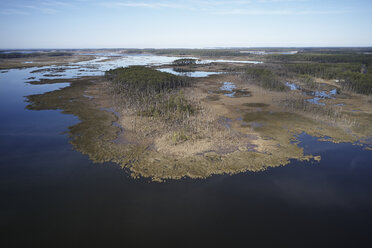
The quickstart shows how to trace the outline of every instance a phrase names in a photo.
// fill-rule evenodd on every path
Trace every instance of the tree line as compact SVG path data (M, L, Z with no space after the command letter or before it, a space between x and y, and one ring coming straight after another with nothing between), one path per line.
M45 56L44 57L48 56L49 57L68 56L72 56L72 53L62 52L58 52L42 53L38 52L32 53L20 53L17 52L13 53L0 53L0 58L6 59L19 58L39 57Z
M182 88L191 86L193 81L191 78L179 76L142 66L133 66L125 68L119 68L107 71L105 74L106 79L111 82L112 92L120 97L125 107L132 109L140 116L149 116L162 118L167 121L178 122L182 122L183 119L188 117L195 112L195 108L185 97L181 90Z
M248 81L267 89L279 91L283 91L287 89L285 85L281 81L279 76L272 70L265 68L249 67L241 74L241 78L245 81Z

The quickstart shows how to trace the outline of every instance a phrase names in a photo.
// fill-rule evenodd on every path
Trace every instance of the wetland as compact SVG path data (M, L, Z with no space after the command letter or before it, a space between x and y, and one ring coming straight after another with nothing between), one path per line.
M161 240L165 233L170 233L172 238L164 240L165 244L174 245L176 239L185 238L190 230L195 228L197 238L203 243L229 244L240 243L247 231L253 243L262 242L268 247L289 237L289 233L296 233L292 245L300 244L314 233L317 238L307 244L316 245L326 241L335 244L368 244L368 227L372 222L372 185L369 179L372 174L372 80L371 55L350 54L342 49L338 53L310 50L275 52L268 49L264 52L207 51L183 50L147 50L138 50L99 50L19 55L10 53L0 58L0 113L2 117L0 129L2 191L7 203L2 206L2 231L12 237L18 232L24 237L18 241L36 242L44 234L46 244L61 234L80 234L80 238L67 238L61 243L69 245L96 232L90 243L126 239L129 244L147 245ZM235 226L234 231L218 240L211 241L210 237L225 233L227 226ZM95 231L89 226L92 221L98 222L99 226ZM264 241L265 233L269 231L273 239ZM192 239L186 239L186 247L193 243ZM305 224L298 227L299 221ZM146 239L140 238L142 232ZM16 194L23 196L15 199Z

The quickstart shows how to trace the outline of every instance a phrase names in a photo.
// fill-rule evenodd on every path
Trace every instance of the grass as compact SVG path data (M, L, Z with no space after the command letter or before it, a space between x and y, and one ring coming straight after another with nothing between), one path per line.
M182 91L177 91L177 92L165 94L160 93L155 95L153 99L146 99L145 101L147 105L149 101L153 102L147 106L142 110L138 111L138 115L142 116L151 117L161 118L166 121L173 121L180 120L183 118L188 117L196 112L195 106L191 104L185 97Z
M211 101L216 101L220 100L221 97L218 95L208 95L206 98L206 100ZM372 99L371 102L372 104Z
M335 142L355 142L359 137L334 125L329 125L315 116L344 116L342 112L334 113L337 108L326 108L309 103L301 99L282 97L288 93L271 91L272 83L268 83L268 91L255 86L250 86L253 102L244 104L245 98L222 102L227 98L207 93L207 87L220 86L217 81L209 78L211 85L201 84L206 91L193 89L193 82L184 78L142 67L123 69L106 73L106 78L112 80L107 85L98 79L73 81L71 86L52 92L28 97L29 109L37 110L48 109L60 109L66 114L72 114L78 117L81 122L69 128L71 142L76 150L88 155L95 162L113 161L129 169L133 177L146 177L159 181L168 179L193 178L203 178L216 174L232 174L248 171L259 171L271 167L285 165L292 159L306 160L313 156L304 156L302 148L293 143L296 135L303 132L319 137L330 136ZM364 124L351 128L366 135L370 133L371 114L355 113L351 115L364 120ZM255 78L249 80L263 79L261 83L273 78L280 83L283 79L274 68L272 73L264 71L270 69L266 68L257 75L251 71ZM117 144L113 142L119 134L125 136L131 134L137 141L126 144ZM232 119L229 130L214 121L224 115ZM120 120L111 112L100 110L103 103L120 111ZM83 96L85 91L90 88L97 88L92 101ZM237 127L242 121L235 121L237 116L243 116L243 121L251 124L244 127ZM265 92L265 103L261 103L256 88ZM119 122L126 131L120 134L120 129L111 123ZM270 96L281 96L282 102L274 102ZM247 151L247 144L254 146L256 150ZM263 112L245 107L264 108ZM260 123L264 124L252 128L252 123ZM49 80L44 83L59 82L56 80ZM98 98L104 99L102 103ZM209 104L210 108L204 107Z
M260 103L244 103L243 106L252 107L261 108L270 106L268 105L270 104Z
M64 52L41 52L25 53L14 52L10 53L0 53L0 58L3 59L25 58L42 57L53 57L66 56L70 56L74 55L72 53Z

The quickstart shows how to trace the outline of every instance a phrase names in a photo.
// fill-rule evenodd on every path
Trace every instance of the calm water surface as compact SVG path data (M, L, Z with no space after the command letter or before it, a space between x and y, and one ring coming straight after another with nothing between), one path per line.
M214 176L205 180L189 180L171 181L159 184L143 179L135 180L128 177L128 173L114 164L93 164L86 156L74 151L69 143L66 132L68 127L79 122L75 116L61 114L59 110L47 111L30 111L25 109L24 96L42 93L69 86L68 82L59 84L36 86L25 83L26 79L34 75L29 72L38 68L10 70L6 73L0 73L0 219L1 247L39 247L44 244L53 247L120 246L124 247L153 246L157 244L174 247L222 246L235 247L370 247L372 223L372 152L350 144L335 144L320 141L306 134L299 135L305 152L323 156L320 163L292 161L289 165L256 173L244 173L232 176ZM70 75L77 77L80 69L73 69ZM80 66L86 69L90 63ZM160 62L153 58L147 61Z
M195 77L207 77L211 75L222 74L224 73L222 72L217 72L199 71L188 71L182 72L176 71L172 68L160 68L159 71L170 73L176 75L182 76Z

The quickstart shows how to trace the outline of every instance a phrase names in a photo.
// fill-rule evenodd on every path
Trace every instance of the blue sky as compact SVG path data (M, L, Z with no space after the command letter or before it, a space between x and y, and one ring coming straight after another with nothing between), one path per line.
M171 1L155 0L141 0L137 1L115 0L108 1L96 0L75 0L63 1L41 0L16 0L8 1L0 0L0 49L25 48L111 48L134 47L140 48L185 47L215 47L306 46L372 46L372 0L212 0Z

